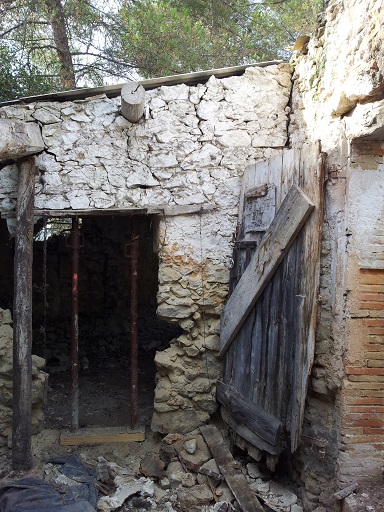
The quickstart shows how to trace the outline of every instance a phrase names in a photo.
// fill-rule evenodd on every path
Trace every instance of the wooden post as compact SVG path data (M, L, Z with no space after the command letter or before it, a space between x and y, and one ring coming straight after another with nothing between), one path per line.
M13 313L14 327L13 334L14 338L13 347L13 414L12 447L12 466L14 470L26 470L32 467L31 433L32 415L32 280L34 205L34 179L36 166L33 157L27 157L19 161L18 191L17 196L14 272L14 309Z
M129 122L135 123L139 121L143 115L144 111L145 103L145 89L141 85L136 82L128 82L122 87L121 94L121 113Z

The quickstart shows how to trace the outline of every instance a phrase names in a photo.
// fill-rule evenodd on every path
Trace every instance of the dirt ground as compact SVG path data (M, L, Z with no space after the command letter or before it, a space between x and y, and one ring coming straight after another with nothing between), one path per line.
M49 381L48 399L45 411L45 428L38 434L34 436L32 449L35 468L26 473L18 473L11 470L10 451L4 448L0 451L0 482L4 479L15 479L25 475L43 478L44 464L50 457L66 455L72 453L77 454L84 463L94 466L99 457L103 457L107 460L127 469L133 474L140 476L140 463L146 455L158 455L163 436L150 431L150 423L153 411L154 383L155 370L149 361L139 367L138 427L145 428L145 442L116 443L75 447L61 446L59 442L60 432L69 430L70 422L70 373L51 373ZM84 361L80 373L80 385L79 412L80 426L125 426L130 424L129 385L129 361L123 358L110 361L106 365L104 361ZM344 512L384 512L384 489L382 485L361 486L353 495L348 497L340 510ZM283 486L299 493L298 489L290 486L286 476L279 481ZM245 455L238 458L244 469L248 459ZM327 508L318 508L318 512L328 512ZM122 507L120 512L136 509ZM164 510L159 506L158 511Z

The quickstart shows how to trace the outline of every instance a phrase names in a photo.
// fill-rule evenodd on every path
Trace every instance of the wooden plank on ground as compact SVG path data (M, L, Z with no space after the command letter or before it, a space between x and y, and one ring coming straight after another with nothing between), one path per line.
M260 437L273 447L277 447L279 443L281 435L282 427L280 420L264 410L264 409L245 397L233 387L225 384L222 382L218 382L217 387L217 398L221 404L225 406L235 421L239 424L243 424L256 433Z
M60 437L60 444L64 446L75 446L87 444L93 444L137 442L141 442L145 440L145 433L144 429L137 429L133 431L125 427L105 427L107 428L97 427L98 428L81 429L76 432L70 433L62 433Z
M263 512L263 508L248 484L232 455L226 446L222 437L217 428L213 425L206 425L199 428L202 434L227 484L233 493L243 512Z
M298 186L293 185L289 191L254 256L224 308L221 321L220 350L219 355L222 356L227 350L249 313L273 275L314 208L313 204Z

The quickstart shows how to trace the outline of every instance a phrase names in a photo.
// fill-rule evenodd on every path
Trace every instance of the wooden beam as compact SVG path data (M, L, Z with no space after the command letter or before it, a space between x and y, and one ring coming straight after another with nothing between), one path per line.
M224 309L221 320L220 347L220 357L225 353L254 305L270 280L315 206L298 186L293 185L286 196L270 227L264 236L260 245L234 291L230 297Z
M13 422L12 445L12 466L14 470L26 470L32 467L31 435L32 411L32 277L33 242L33 232L34 220L33 216L34 198L34 179L36 167L33 157L27 157L19 162L19 179L18 184L14 264L15 271L14 280L14 304L13 319L14 323L13 336Z
M250 444L255 448L259 450L263 450L270 454L275 455L279 453L278 447L272 445L256 434L255 432L245 425L237 422L234 419L223 405L220 410L223 421L239 436Z
M0 161L3 161L13 159L17 159L43 151L44 147L40 129L37 123L20 121L21 120L9 119L0 119Z
M239 504L242 512L263 512L264 510L254 493L250 488L236 461L224 443L222 436L214 425L206 425L199 428L202 434L228 486L231 490Z
M130 430L125 427L109 427L105 428L98 428L82 429L73 433L62 433L60 437L60 444L64 446L77 446L85 444L123 443L132 442L141 442L145 440L145 433L144 429L135 429L134 431Z
M216 394L220 403L224 405L236 422L236 423L245 425L254 432L269 445L275 448L279 445L282 428L281 422L275 417L267 412L261 407L246 398L233 387L218 381Z
M127 82L122 88L121 93L121 113L129 122L135 123L139 121L142 117L144 113L145 101L145 89L137 82Z
M206 213L217 209L217 205L208 203L207 204L183 205L163 205L149 206L146 208L119 208L97 209L65 209L61 210L45 209L34 209L34 217L55 217L66 218L92 216L117 216L150 215L174 216ZM1 218L14 218L16 214L14 210L1 211Z

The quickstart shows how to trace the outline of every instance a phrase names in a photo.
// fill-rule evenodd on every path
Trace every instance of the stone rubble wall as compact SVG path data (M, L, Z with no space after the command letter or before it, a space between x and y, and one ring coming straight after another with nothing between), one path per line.
M0 450L4 447L11 447L12 425L12 399L13 377L13 331L11 314L9 310L4 310L0 308ZM45 365L45 360L33 354L32 359L32 430L33 434L39 433L43 426L43 406L46 398L48 375L41 370Z
M212 76L206 84L165 86L146 92L146 118L135 124L128 123L119 112L120 99L101 96L70 102L38 102L26 105L3 106L0 110L0 118L11 118L40 124L46 149L36 159L40 174L36 181L36 207L44 209L83 209L138 208L191 205L212 205L213 209L202 213L174 216L160 215L157 240L159 264L158 314L162 319L178 323L185 332L168 349L156 355L158 371L153 429L165 432L176 430L187 432L204 422L215 409L215 382L221 374L221 361L216 357L219 337L219 317L228 291L229 265L232 254L232 239L236 228L241 180L245 168L257 160L267 157L286 144L291 84L291 67L287 64L248 68L242 76L218 79ZM12 209L15 205L17 166L9 165L0 170L0 211Z
M383 337L377 336L382 325L383 306L375 302L375 295L364 296L370 285L372 294L377 294L382 282L383 224L384 161L380 143L360 142L361 137L368 136L372 139L383 140L383 106L384 86L382 72L384 61L383 38L384 11L382 0L331 0L316 34L295 61L294 83L292 95L292 113L289 128L290 143L294 145L319 140L328 157L321 267L320 316L314 362L306 411L300 468L306 491L303 501L306 510L315 510L321 503L329 510L339 510L330 496L337 485L343 487L356 481L381 478L383 450L383 384L382 353L371 341L375 332L377 344L383 343Z

